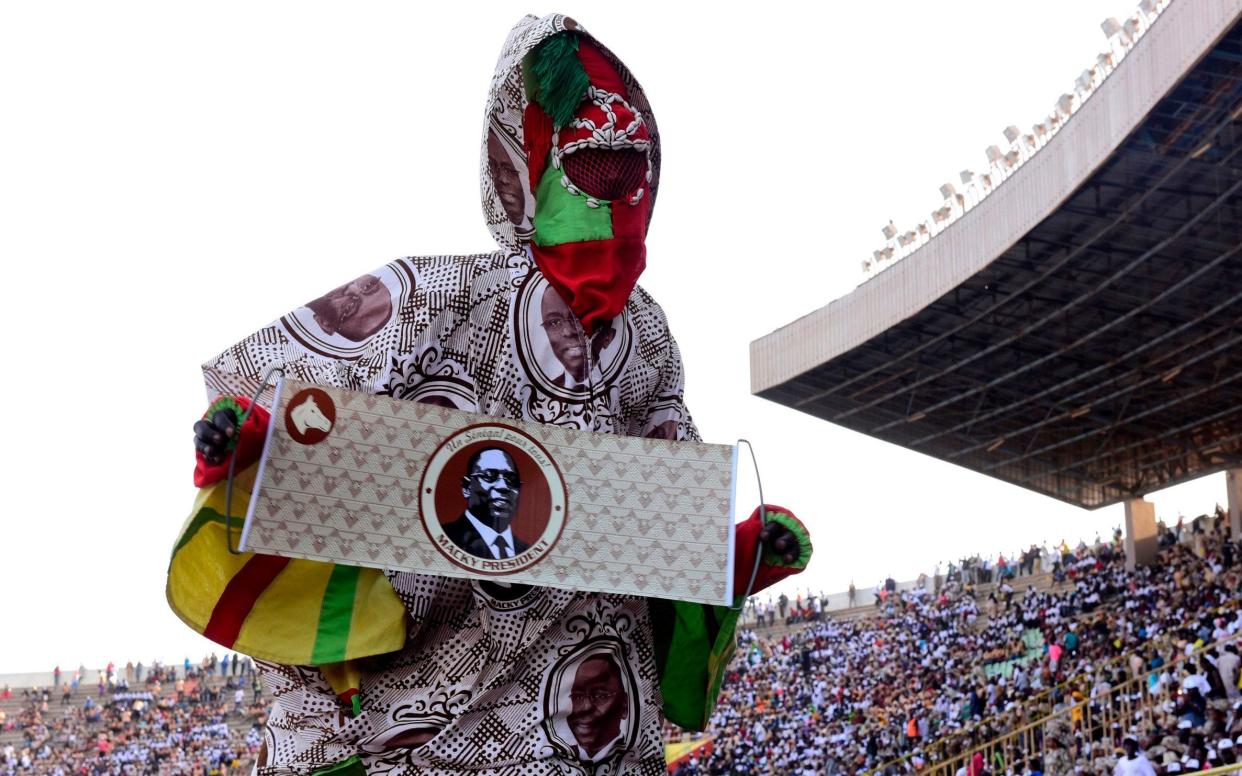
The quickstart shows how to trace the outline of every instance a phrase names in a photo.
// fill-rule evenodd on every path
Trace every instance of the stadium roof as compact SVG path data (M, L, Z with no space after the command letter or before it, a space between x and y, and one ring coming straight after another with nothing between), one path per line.
M753 393L850 428L1083 507L1100 507L1242 463L1242 0L1181 0L1168 6L1106 79L1052 138L990 194L917 250L878 273L853 292L751 344Z

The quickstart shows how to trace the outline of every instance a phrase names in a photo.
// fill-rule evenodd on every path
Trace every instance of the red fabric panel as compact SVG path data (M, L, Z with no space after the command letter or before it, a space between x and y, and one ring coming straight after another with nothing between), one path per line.
M617 238L547 246L531 245L536 264L580 320L586 332L593 332L597 323L609 321L619 315L645 266L645 246L641 234L635 238Z
M614 238L606 240L598 240L549 246L531 245L537 266L581 321L585 331L592 332L597 324L611 320L620 314L645 267L645 232L650 199L646 194L637 206L626 203L612 203L611 208Z
M240 430L240 436L233 454L238 456L235 472L241 472L258 460L262 452L270 417L269 412L260 405L255 407ZM194 483L199 489L228 478L229 456L219 464L211 465L206 462L201 454L195 451L196 461L194 476ZM243 397L234 397L243 410L250 406L250 399Z
M592 85L610 92L619 94L628 101L629 95L615 68L591 42L581 38L579 46L578 55Z
M524 116L524 144L526 152L529 176L529 190L533 194L546 169L551 148L551 139L553 128L551 119L537 103L532 102L527 105Z
M645 240L650 211L649 207L651 201L649 188L644 180L643 186L644 192L643 196L636 205L631 205L626 201L612 203L611 207L612 215L613 235L618 238Z
M758 507L747 520L735 526L734 597L744 594L749 583L760 533L763 527L759 514ZM769 565L761 560L752 591L752 595L793 574L797 573L803 569ZM766 504L768 511L780 511L794 518L793 513L786 509L772 504Z
M229 582L214 609L202 635L230 649L238 637L241 628L257 600L289 562L288 558L265 555L254 555Z

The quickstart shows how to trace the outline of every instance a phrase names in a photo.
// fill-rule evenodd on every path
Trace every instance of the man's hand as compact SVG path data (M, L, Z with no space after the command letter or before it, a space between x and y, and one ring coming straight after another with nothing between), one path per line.
M795 562L801 554L798 537L784 525L775 521L770 521L762 529L759 536L760 542L765 551L771 552L781 557L784 563L791 564Z
M211 418L197 421L193 426L195 448L209 465L218 465L226 459L230 451L232 441L238 433L238 417L232 409L221 409L214 413Z

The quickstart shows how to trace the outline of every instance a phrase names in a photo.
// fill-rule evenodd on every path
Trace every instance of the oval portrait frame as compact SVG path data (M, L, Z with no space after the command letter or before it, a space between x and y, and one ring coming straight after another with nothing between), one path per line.
M635 340L627 307L612 321L617 327L612 342L601 351L599 362L592 364L586 378L591 385L589 392L571 390L554 382L553 378L563 367L552 352L548 336L539 325L541 300L550 283L539 271L531 271L522 282L515 297L513 308L514 345L517 356L528 379L543 393L568 404L582 404L590 401L592 396L607 391L619 378L625 365L630 359Z
M568 715L572 705L569 695L578 670L587 659L599 657L609 660L620 672L618 678L626 697L627 714L624 732L618 746L603 755L596 763L621 757L634 748L638 739L641 712L638 685L633 669L627 658L627 649L619 638L612 636L595 636L564 654L547 673L542 690L543 719L541 725L549 742L564 755L578 761L578 740L568 725Z
M541 443L522 430L502 423L479 423L464 427L446 437L429 456L419 484L419 502L420 522L431 543L443 557L456 567L484 576L502 576L529 569L542 561L557 544L564 530L569 502L567 485L556 461ZM510 558L501 560L474 556L452 541L443 526L457 514L442 515L437 505L437 493L444 487L461 488L460 481L449 466L471 450L489 444L504 448L511 453L516 452L533 466L535 472L522 468L519 461L519 471L525 479L537 472L547 484L547 517L542 531L526 549ZM520 502L515 522L522 518L522 508Z
M315 320L314 312L305 304L281 317L275 325L298 346L313 354L330 358L357 361L378 350L382 352L397 342L402 311L415 290L415 279L412 269L400 260L361 275L349 282L368 276L374 277L388 294L389 312L387 319L380 327L361 340L356 341L339 334L327 334ZM342 286L329 291L320 297L331 295Z

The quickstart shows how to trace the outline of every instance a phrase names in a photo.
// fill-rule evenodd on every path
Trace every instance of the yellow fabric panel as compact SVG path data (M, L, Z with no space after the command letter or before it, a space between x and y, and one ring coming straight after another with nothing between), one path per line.
M216 604L229 581L251 557L250 553L235 555L227 551L225 527L216 522L201 527L196 536L173 557L170 563L166 588L166 597L172 610L192 629L201 634L206 627ZM178 535L178 545L203 507L212 508L221 515L225 515L226 483L220 482L197 491L193 506ZM241 515L234 525L234 541L240 541L240 533L258 466L253 464L235 475L232 509L235 516Z
M201 634L206 627L217 603L227 584L251 557L250 553L235 555L228 552L225 543L225 527L217 523L210 523L200 528L195 537L173 557L169 568L166 594L170 607L188 626Z
M196 494L193 506L178 535L178 542L189 527L195 517L204 506L212 508L222 516L226 514L227 489L225 481L199 489ZM257 475L257 465L253 465L235 474L232 513L233 517L237 519L235 523L235 536L239 537L240 529L244 521L255 479Z
M259 597L241 629L233 649L263 659L286 664L308 664L313 650L324 593L333 568L331 563L294 558ZM255 553L229 553L225 526L214 521L202 525L192 539L171 559L165 595L171 608L192 630L203 633L228 583ZM405 644L405 608L381 570L362 569L357 586L346 659L350 660L398 650ZM241 529L258 468L256 464L235 475L232 509L234 520L233 544L240 541ZM226 485L222 482L198 490L192 510L180 533L178 543L203 508L225 515Z
M293 559L259 597L241 629L234 648L246 654L284 664L308 664L312 655L324 593L333 568L331 563L298 559Z
M320 666L321 673L335 693L339 696L351 689L360 689L361 671L356 661L352 660L347 661L327 664Z
M383 572L376 569L362 568L355 593L355 603L346 656L347 660L394 651L404 646L406 633L405 608Z

